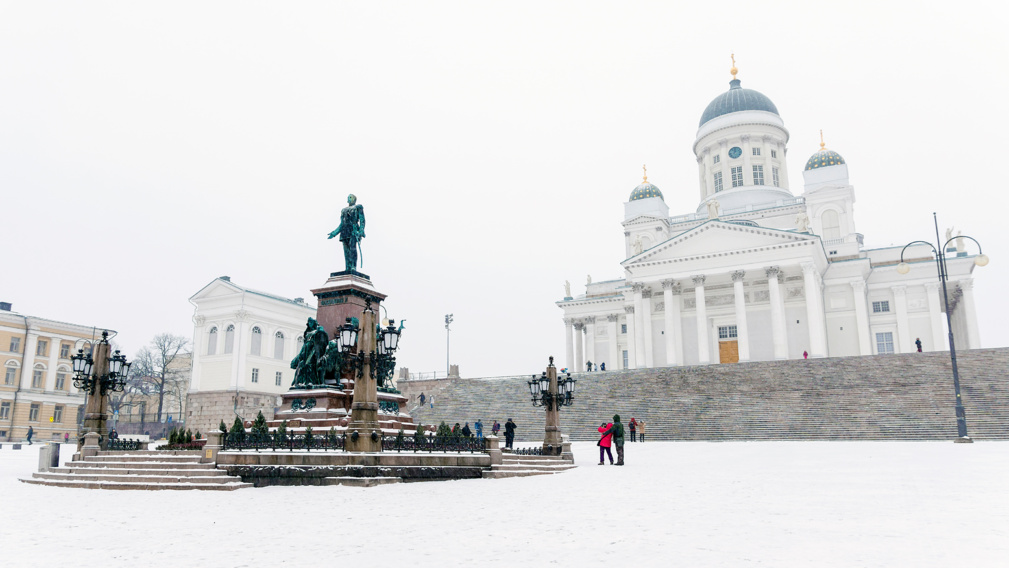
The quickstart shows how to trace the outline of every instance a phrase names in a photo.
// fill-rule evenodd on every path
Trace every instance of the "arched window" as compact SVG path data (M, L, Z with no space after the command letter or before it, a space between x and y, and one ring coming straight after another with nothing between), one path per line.
M284 335L282 331L277 331L275 335L274 358L279 359L284 359Z
M9 386L16 385L19 365L15 360L8 360L5 365L6 367L4 375L4 385Z
M32 380L32 388L37 389L43 388L43 384L46 367L40 363L34 366Z
M211 328L208 334L207 355L215 355L216 351L218 336L218 329L216 326Z
M234 325L230 325L226 328L225 337L225 342L224 353L229 354L233 352L234 344L235 329Z
M827 210L821 215L822 233L823 239L827 240L840 238L841 236L840 232L839 217L836 211L832 210Z
M252 355L259 356L261 353L262 335L262 331L260 327L256 326L252 328L252 337L250 349L250 354Z

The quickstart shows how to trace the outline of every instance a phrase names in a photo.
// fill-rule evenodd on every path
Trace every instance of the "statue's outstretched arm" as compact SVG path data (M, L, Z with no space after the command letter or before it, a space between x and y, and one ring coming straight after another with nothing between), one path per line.
M342 222L338 227L328 234L328 239L331 239L339 235L342 227Z

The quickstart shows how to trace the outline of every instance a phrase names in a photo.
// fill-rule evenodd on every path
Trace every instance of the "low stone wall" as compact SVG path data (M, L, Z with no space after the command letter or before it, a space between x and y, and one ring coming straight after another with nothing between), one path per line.
M236 394L235 391L204 391L188 394L186 426L194 432L198 430L203 433L217 430L222 419L229 428L237 415L244 421L253 421L261 410L268 421L272 420L277 409L278 394L244 391Z
M405 482L432 481L441 481L457 479L476 479L482 477L483 467L430 466L407 466L389 467L367 466L275 466L253 465L234 465L225 468L229 475L238 476L246 483L251 483L256 487L274 486L327 485L329 479L339 477L372 478L384 477L400 479Z

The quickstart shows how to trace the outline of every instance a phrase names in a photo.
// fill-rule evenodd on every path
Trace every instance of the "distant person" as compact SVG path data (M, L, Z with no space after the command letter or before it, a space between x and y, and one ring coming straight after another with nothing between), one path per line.
M474 425L475 429L475 432L477 439L483 439L483 426L482 421L478 419Z
M469 426L469 422L466 422L461 431L462 436L468 438L472 436L472 431Z
M602 423L598 429L598 431L601 435L600 439L597 443L600 449L600 460L598 465L604 465L604 457L608 456L610 465L614 465L614 462L611 450L612 440L612 430L611 432L612 423Z
M426 398L424 393L422 392L419 397L421 407L425 402Z
M915 343L915 344L917 348L917 352L922 352L922 343L920 339L921 338L916 338Z
M501 427L499 421L495 420L492 426L492 434L496 436L498 435Z
M613 436L612 440L617 449L617 463L614 465L623 466L624 464L624 443L625 439L624 432L624 426L620 421L620 417L617 413L613 418L613 423L604 434L609 433Z
M461 428L459 423L455 423L455 424L452 429L452 434L457 436L461 434Z
M630 433L630 439L631 443L636 442L636 420L632 417L628 424L629 429Z
M593 367L593 365L591 361L588 361L587 364L587 372L591 372Z
M27 434L27 441L31 446L32 444L32 437L34 432L32 426L29 426Z
M111 440L115 440L119 438L117 431L113 428L109 433L109 439Z
M68 443L69 441L69 433L65 433L64 435L64 439L65 443Z
M505 428L506 448L513 448L513 444L514 440L516 425L510 417L505 424Z
M642 420L638 420L636 424L638 433L638 441L643 443L645 439L645 422Z
M600 364L600 371L604 371L606 370L606 366L605 362L604 362Z
M432 394L429 398L429 400L430 408L433 409L433 405L434 397Z
M804 350L803 355L804 359L808 359L808 352Z

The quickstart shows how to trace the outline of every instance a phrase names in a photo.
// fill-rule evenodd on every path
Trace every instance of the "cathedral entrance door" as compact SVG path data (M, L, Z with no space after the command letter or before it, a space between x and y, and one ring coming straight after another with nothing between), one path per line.
M738 348L738 341L735 340L731 341L719 341L719 359L720 363L735 363L739 361Z

